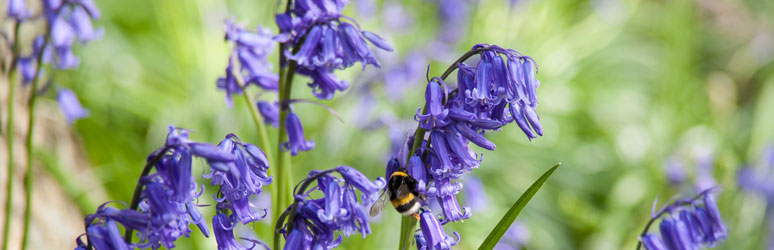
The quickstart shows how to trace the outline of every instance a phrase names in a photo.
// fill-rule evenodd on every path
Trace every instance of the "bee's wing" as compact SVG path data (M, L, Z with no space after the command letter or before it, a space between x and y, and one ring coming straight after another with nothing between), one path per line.
M389 190L384 190L376 202L373 203L370 210L370 216L373 217L377 216L382 210L385 206L387 201L390 196L390 194Z

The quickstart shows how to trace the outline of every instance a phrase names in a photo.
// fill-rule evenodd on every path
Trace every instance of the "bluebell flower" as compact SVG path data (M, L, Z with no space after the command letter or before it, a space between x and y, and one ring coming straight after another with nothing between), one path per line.
M420 232L415 233L414 237L415 239L415 243L417 250L427 250L427 241L425 240L424 235Z
M449 120L447 117L449 113L449 110L444 108L442 103L444 98L444 93L440 85L446 85L440 78L433 78L427 85L425 93L425 97L427 110L427 114L422 114L422 108L418 108L415 118L420 123L420 127L427 129L441 128L449 124Z
M254 145L241 142L236 135L230 134L218 145L219 149L232 155L235 160L231 162L220 163L213 161L209 161L213 171L204 177L211 179L211 184L220 188L218 193L222 196L215 199L218 201L218 208L231 210L239 221L244 224L262 219L266 216L267 211L258 212L250 202L248 198L258 196L262 191L263 185L267 185L272 182L272 178L267 175L269 164L264 152Z
M449 178L437 178L435 184L435 193L431 195L435 197L442 209L444 217L441 223L445 224L449 222L458 221L470 218L472 214L469 207L466 206L461 208L460 207L456 198L456 195L461 191L462 187L461 183L452 184Z
M272 103L265 101L258 101L257 104L258 110L263 118L265 123L273 126L278 128L279 114L279 106L277 101Z
M421 157L415 155L410 158L408 163L407 170L408 174L416 180L417 180L417 191L421 194L425 194L426 187L429 182L428 170L423 163Z
M284 249L330 249L340 245L343 236L349 236L357 232L364 236L370 233L369 217L366 211L375 200L385 184L384 178L380 177L372 181L350 166L340 166L333 169L322 171L311 171L309 177L298 185L309 189L297 190L296 201L286 212L295 207L296 211L293 218L288 218L284 223L284 233L287 243ZM322 198L316 199L310 199L310 193L317 190L322 193ZM339 173L342 178L334 177L333 172ZM360 191L360 199L356 194L356 190ZM292 222L293 228L288 232L289 226ZM317 182L316 186L309 187L313 182ZM335 237L338 231L339 237Z
M420 228L422 236L420 237L424 238L427 249L449 249L458 243L460 239L459 233L453 232L457 239L455 239L445 233L441 225L438 220L432 212L428 211L423 211L425 212L420 213Z
M298 116L294 112L290 111L287 116L286 121L288 140L287 142L283 142L279 145L283 151L290 151L291 155L295 156L300 151L307 151L312 149L316 146L313 140L306 140L304 134L303 127Z
M145 239L141 239L141 243L137 244L139 248L149 248L157 249L162 246L166 248L175 248L174 242L182 236L189 237L191 231L188 227L190 220L185 204L172 201L170 195L170 190L165 185L160 182L151 182L146 184L145 190L141 195L141 201L139 207L140 211L151 215L150 224L153 225L153 229L149 230Z
M26 85L32 82L33 78L34 78L37 65L34 58L30 57L20 57L17 63L18 63L17 70L21 73L22 77L22 84ZM42 74L43 69L42 68L40 74Z
M14 19L18 20L22 20L25 19L30 16L30 12L27 7L26 4L26 0L9 0L7 3L7 16Z
M87 215L85 220L86 232L86 236L89 242L97 249L130 249L134 248L134 244L128 244L124 241L118 226L121 225L125 228L130 228L135 230L140 233L141 238L147 235L148 228L150 221L148 215L136 211L128 210L118 210L107 206L107 202L99 206L97 210L94 214ZM79 237L76 241L78 247L75 249L86 249L87 246Z
M124 241L120 232L118 226L115 222L111 220L107 220L103 225L92 225L87 227L86 231L90 241L92 245L95 249L104 249L127 250L132 249Z
M328 69L322 68L314 70L310 70L303 68L297 70L298 74L307 76L311 78L312 82L308 83L307 85L312 88L314 96L320 99L327 100L332 98L336 91L341 91L345 90L349 87L349 83L343 80L338 79L334 73L332 69Z
M77 36L79 42L86 43L100 38L104 32L104 28L100 27L101 28L95 30L93 25L92 20L99 17L99 11L95 8L91 10L93 12L89 12L84 6L73 6L69 21L72 27L74 32Z
M233 230L236 225L231 223L232 222L228 215L218 212L213 218L213 228L217 245L218 250L244 250L253 249L257 245L261 245L266 249L270 249L266 244L260 241L251 239L244 239L253 243L251 247L246 247L239 243L236 239Z
M63 5L59 2L52 1L44 5L44 11L50 24L51 43L57 55L57 62L56 67L60 69L68 69L77 67L79 64L79 59L73 54L72 47L76 40L86 43L92 40L100 38L103 32L102 28L95 30L91 20L99 18L100 13L92 1L84 1L68 2Z
M640 237L640 241L644 244L646 248L651 250L692 249L697 249L701 247L712 247L718 242L726 238L727 232L721 217L712 193L714 189L708 189L699 193L699 195L691 199L684 199L678 200L654 213L651 220L655 220L663 216L662 220L659 226L660 235L648 233Z
M372 52L368 47L368 42L385 51L392 51L391 47L380 37L373 33L361 30L358 25L350 18L344 16L340 13L346 6L349 1L331 0L316 0L312 1L300 1L294 2L291 14L280 14L275 17L281 33L274 39L288 44L285 56L298 64L297 73L311 77L312 81L309 85L318 99L331 99L335 92L347 89L349 85L345 82L338 79L332 71L347 68L360 61L364 69L367 63L379 67L379 63Z
M216 85L220 89L226 90L226 99L229 106L233 105L231 97L232 94L241 94L245 86L239 86L233 73L241 74L240 77L245 81L244 84L248 85L253 84L265 90L277 91L279 76L271 71L273 66L267 61L268 55L273 51L276 42L273 38L271 31L267 28L258 27L254 32L246 30L241 25L235 24L233 20L227 20L225 27L225 39L234 44L226 69L225 76L218 79ZM239 69L235 72L233 63L239 61Z
M68 89L62 87L57 93L57 99L61 111L67 120L68 124L73 124L75 120L87 117L89 116L89 111L81 106L80 102L79 102L75 93Z
M640 241L641 240L646 249L651 250L669 250L666 245L661 239L660 237L654 234L646 234L645 236L641 237Z

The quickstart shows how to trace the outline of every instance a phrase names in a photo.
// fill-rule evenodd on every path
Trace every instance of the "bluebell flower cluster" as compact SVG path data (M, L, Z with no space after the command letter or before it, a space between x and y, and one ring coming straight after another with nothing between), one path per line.
M515 122L530 140L542 134L542 128L535 109L538 103L536 89L539 84L535 77L536 66L533 60L512 50L507 50L493 45L479 44L472 48L480 53L481 60L473 67L462 62L458 64L457 89L452 89L441 78L435 77L427 84L425 94L425 110L418 109L415 120L419 122L419 127L426 130L429 134L428 138L420 141L417 152L409 157L405 167L421 183L427 183L428 187L424 193L429 198L436 198L443 211L442 224L469 218L472 214L469 207L460 208L456 196L462 188L462 184L455 181L473 169L479 167L482 157L469 149L469 142L488 150L494 150L496 145L485 137L485 132L496 130L511 122ZM413 148L413 139L403 147Z
M659 228L660 235L655 233L647 233L640 237L641 242L648 250L657 250L698 249L704 247L714 247L716 243L723 240L727 235L727 230L723 223L722 219L713 194L714 189L708 189L693 198L678 200L654 213L651 220L662 218Z
M84 44L101 37L104 32L103 28L95 29L92 22L100 17L101 13L92 0L41 0L42 10L41 15L46 24L46 35L42 34L35 37L32 42L32 51L28 54L15 55L15 65L22 78L22 83L26 85L31 84L37 73L39 78L45 74L41 64L47 64L55 62L54 68L61 69L71 69L79 66L79 59L73 54L73 47L76 41ZM71 125L75 120L88 116L88 111L82 108L74 93L68 89L61 89L57 95L57 100L60 105L60 109ZM32 22L32 12L26 0L12 0L7 2L7 16L21 24L27 22ZM38 57L42 62L38 63Z
M313 90L314 95L320 99L331 99L337 91L343 91L349 87L348 83L335 77L334 70L348 68L359 61L364 69L366 64L380 66L373 53L369 48L367 41L383 50L392 51L391 47L380 37L373 33L362 30L354 20L341 14L348 2L343 0L310 0L308 1L294 1L291 12L277 15L276 19L281 33L278 37L278 40L289 45L284 52L288 59L295 61L298 65L296 72L311 78L312 82L308 84Z
M230 134L217 146L221 151L227 152L234 157L234 161L228 162L213 160L209 160L212 171L204 177L211 179L211 185L219 187L219 197L216 197L217 205L218 210L227 210L233 212L237 220L243 224L245 224L259 220L265 217L267 212L263 210L263 214L255 210L249 200L250 197L256 197L261 193L263 185L271 184L272 178L267 175L269 164L264 152L256 146L248 143L242 143L236 135Z
M233 49L229 58L228 65L225 71L225 77L218 78L216 86L226 92L226 99L229 106L233 105L231 94L241 94L243 90L246 86L240 86L236 77L241 77L245 85L253 84L265 90L274 91L278 91L278 75L272 72L272 64L267 61L268 55L274 50L276 42L270 30L264 27L257 27L255 31L244 30L244 26L234 23L234 20L227 20L225 27L226 32L225 39L233 44ZM238 70L234 69L236 61L239 63Z
M209 164L211 172L205 175L219 190L215 198L218 213L213 219L214 232L220 249L248 249L238 244L230 230L238 223L244 224L259 220L266 216L266 211L257 211L248 199L261 193L262 186L270 183L271 179L266 173L269 166L264 153L254 145L240 142L236 135L230 134L217 146L205 143L195 142L188 139L188 131L170 126L164 147L153 152L148 158L148 164L152 164L155 172L141 178L139 182L144 188L139 196L138 210L128 209L115 209L104 204L98 208L97 212L86 217L86 235L89 243L84 243L79 237L77 249L85 249L89 244L99 249L174 248L176 239L184 236L189 237L191 232L190 225L195 225L207 238L210 234L207 223L199 210L198 198L204 191L204 185L198 186L192 173L192 164L194 156L204 159ZM135 232L139 240L135 242L125 242L118 231L118 224L126 230ZM255 244L264 244L256 240L249 240Z
M74 55L72 48L76 41L84 43L100 38L104 32L103 28L95 29L92 22L100 17L101 13L92 0L76 0L66 1L42 0L43 12L50 37L49 41L44 45L44 35L38 36L33 42L33 52L29 55L20 58L18 68L28 84L32 78L30 74L34 75L38 55L43 52L42 63L50 63L56 58L56 69L70 69L79 66L79 59ZM13 15L21 20L30 15L23 1L15 0L9 2L9 16Z
M385 183L384 179L380 177L372 181L352 167L348 166L340 166L333 169L322 171L312 171L307 178L296 186L296 200L285 213L289 215L282 228L287 243L283 249L331 249L336 247L342 242L342 236L349 236L355 233L360 233L364 237L371 232L369 224L368 206L376 200ZM315 199L311 198L311 192L320 191L323 197ZM307 189L308 186L316 181L317 185ZM334 176L334 172L339 173L341 178ZM355 190L360 190L359 200Z

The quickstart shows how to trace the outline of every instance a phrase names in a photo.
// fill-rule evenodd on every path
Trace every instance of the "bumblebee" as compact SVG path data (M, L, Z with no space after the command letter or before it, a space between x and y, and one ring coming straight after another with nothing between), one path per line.
M388 197L391 204L401 215L418 217L417 213L422 206L418 198L422 198L417 190L418 181L406 173L405 168L392 173L387 184L387 188L381 195L377 201L371 206L370 214L372 217L378 215L384 207Z

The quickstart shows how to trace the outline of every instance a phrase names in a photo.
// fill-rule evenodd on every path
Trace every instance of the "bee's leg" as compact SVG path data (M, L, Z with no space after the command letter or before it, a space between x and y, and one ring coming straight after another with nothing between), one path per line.
M414 219L415 217L416 219L421 221L421 219L419 215L419 213L414 213L413 215Z

